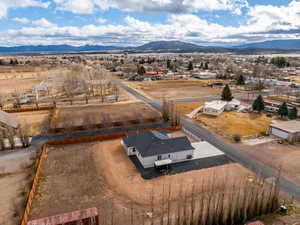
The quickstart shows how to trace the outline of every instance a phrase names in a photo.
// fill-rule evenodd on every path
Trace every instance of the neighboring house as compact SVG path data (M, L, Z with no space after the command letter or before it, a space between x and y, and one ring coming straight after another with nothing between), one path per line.
M214 116L218 116L222 113L223 113L227 104L227 102L226 101L222 101L216 100L218 101L213 101L205 103L202 110L203 114Z
M148 168L169 165L173 163L184 162L193 159L194 149L187 137L181 137L171 138L159 132L155 131L150 131L148 132L144 132L133 134L127 136L122 139L122 144L127 152L128 156L136 156L144 168Z
M234 99L230 102L218 100L205 103L203 107L202 108L202 113L208 115L214 116L218 116L226 110L226 111L230 111L237 110L239 109L241 105L240 101Z
M273 135L286 140L290 142L296 142L300 141L300 121L295 120L291 120L289 121L273 121L271 125L269 127L268 133L271 135Z
M227 102L227 106L226 104L225 109L227 111L231 111L236 110L241 106L241 102L239 100L235 99L231 100L233 101Z
M6 131L10 129L16 130L19 126L19 122L16 116L5 112L1 110L0 111L0 130L2 130Z

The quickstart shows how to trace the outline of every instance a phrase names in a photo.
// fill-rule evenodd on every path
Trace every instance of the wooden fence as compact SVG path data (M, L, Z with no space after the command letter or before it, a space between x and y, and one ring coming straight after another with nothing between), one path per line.
M27 198L26 207L24 211L21 223L21 225L27 225L27 223L29 219L30 212L32 207L32 203L34 196L36 193L40 179L41 172L41 168L46 155L47 147L49 147L45 143L39 151L40 153L38 160L36 161L35 168L35 174L31 188L31 189Z
M52 106L46 106L36 107L32 107L16 108L12 108L4 109L2 110L8 113L18 113L25 112L42 111L51 110L55 108L55 106L51 105Z
M46 152L48 148L48 146L63 145L71 144L88 142L97 141L102 141L107 140L124 137L125 136L129 134L136 133L137 131L133 131L131 132L124 132L112 134L103 135L97 136L93 136L80 138L76 138L50 141L44 144L39 151L40 152L38 160L36 161L35 168L35 174L31 189L27 198L26 207L23 214L21 222L21 225L27 225L28 222L34 196L36 194L40 179L41 174L41 170L43 162L46 156ZM177 127L172 127L150 128L148 129L140 130L137 132L145 132L151 130L169 130L176 131L181 129L181 127L175 126Z
M49 133L59 133L67 131L73 131L71 132L78 131L82 131L90 129L96 129L107 128L120 127L133 125L142 124L153 123L162 122L162 119L153 117L154 118L149 118L137 120L118 121L112 122L105 124L97 123L99 124L93 124L76 126L64 127L53 127L49 129ZM50 123L53 124L53 122Z

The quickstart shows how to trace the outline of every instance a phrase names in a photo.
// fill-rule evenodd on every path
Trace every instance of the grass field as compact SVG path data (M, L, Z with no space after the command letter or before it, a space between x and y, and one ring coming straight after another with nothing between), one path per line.
M177 103L176 106L177 110L183 114L188 114L190 113L195 109L204 104L204 102L200 101L196 102L182 103Z
M228 136L239 135L242 137L258 135L262 132L266 132L267 128L271 123L272 119L263 114L247 113L227 112L223 112L220 116L216 117L212 117L200 114L196 117L196 120L207 126L211 128L216 132L224 134Z

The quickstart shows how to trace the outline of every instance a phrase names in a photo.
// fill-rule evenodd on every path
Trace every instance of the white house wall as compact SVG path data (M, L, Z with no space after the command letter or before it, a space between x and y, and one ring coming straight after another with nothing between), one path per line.
M220 115L224 110L224 108L220 109L222 110L213 109L215 108L204 107L203 109L203 113L206 114L216 116Z
M167 159L171 159L173 163L186 161L191 159L187 159L188 154L189 155L193 155L194 151L195 150L186 150L188 151L184 151L167 154L162 154L161 156L161 160ZM158 160L158 155L154 156L146 157L143 158L140 154L137 154L137 156L144 168L154 167L154 163ZM170 158L169 156L170 154Z

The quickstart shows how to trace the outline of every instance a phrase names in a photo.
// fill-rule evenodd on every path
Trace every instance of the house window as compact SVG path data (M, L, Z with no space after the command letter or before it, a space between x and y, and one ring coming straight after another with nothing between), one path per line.
M132 150L133 153L137 152L136 151L135 147L133 147Z
M161 160L162 158L162 156L160 155L158 155L157 160Z
M171 158L171 156L172 155L168 154L168 158Z
M194 157L192 155L188 155L187 154L186 159L192 159Z

